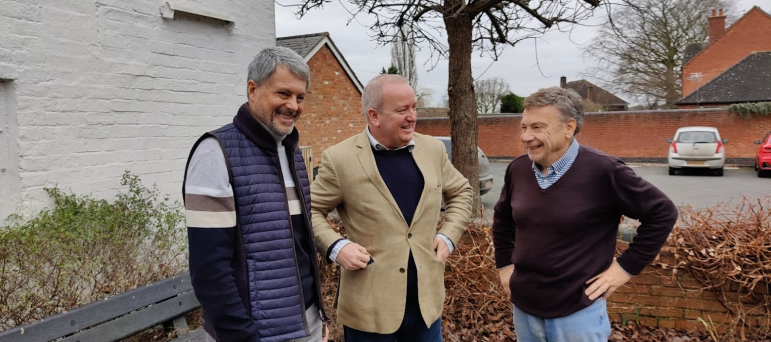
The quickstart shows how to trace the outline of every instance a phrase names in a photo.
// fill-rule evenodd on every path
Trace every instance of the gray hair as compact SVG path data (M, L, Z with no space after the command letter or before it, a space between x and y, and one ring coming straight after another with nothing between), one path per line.
M307 64L301 56L291 49L284 47L270 47L264 49L255 56L248 68L248 80L254 81L257 85L261 85L264 81L271 77L275 71L277 65L284 65L294 74L299 77L305 79L306 83L306 88L309 84L310 72Z
M536 92L524 99L523 108L527 109L531 107L537 107L553 105L559 109L562 118L562 122L565 123L571 118L576 121L576 125L575 134L578 134L583 124L584 118L583 99L574 89L555 87L541 88Z
M402 83L409 84L409 81L403 76L396 74L380 74L374 78L366 85L361 98L363 111L366 117L369 108L374 108L379 111L382 104L382 89L385 84L390 83Z

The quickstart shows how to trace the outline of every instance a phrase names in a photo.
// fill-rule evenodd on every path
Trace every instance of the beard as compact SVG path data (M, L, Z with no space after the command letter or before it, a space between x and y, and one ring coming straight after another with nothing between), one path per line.
M278 117L292 117L296 121L298 115L297 111L292 111L282 107L275 110L270 121L266 125L273 133L279 136L284 136L288 135L293 131L294 127L294 123L288 128L284 126L277 123L275 119L282 120Z

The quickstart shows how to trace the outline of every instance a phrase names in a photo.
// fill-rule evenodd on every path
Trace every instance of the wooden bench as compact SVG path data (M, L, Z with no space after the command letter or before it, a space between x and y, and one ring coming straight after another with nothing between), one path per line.
M173 342L202 341L205 334L201 328L190 332L185 320L184 314L201 307L193 292L189 273L186 273L126 292L110 298L87 304L64 313L45 318L33 323L0 332L0 341L27 342L35 342L55 340L65 342L118 341L158 325L164 325L167 331L176 331L180 337Z

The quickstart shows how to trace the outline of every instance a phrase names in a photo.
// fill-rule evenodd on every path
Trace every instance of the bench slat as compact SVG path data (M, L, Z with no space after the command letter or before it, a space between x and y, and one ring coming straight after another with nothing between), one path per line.
M191 331L188 333L169 342L205 342L206 340L207 334L202 327Z
M118 341L136 334L193 310L200 306L192 290L179 296L132 313L101 325L99 325L61 340L61 342L109 341Z
M58 338L126 314L127 313L154 303L176 296L180 293L192 290L189 272L185 272L174 277L162 280L146 286L131 290L105 300L101 300L84 305L64 313L45 318L23 326L16 327L0 333L0 341L29 342L49 341Z

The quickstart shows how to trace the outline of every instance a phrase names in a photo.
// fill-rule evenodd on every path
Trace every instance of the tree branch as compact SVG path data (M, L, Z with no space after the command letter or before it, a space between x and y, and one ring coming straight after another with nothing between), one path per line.
M485 10L484 13L490 18L491 22L491 24L497 33L499 37L499 41L498 42L503 44L507 42L507 38L497 19L494 16L489 10Z

